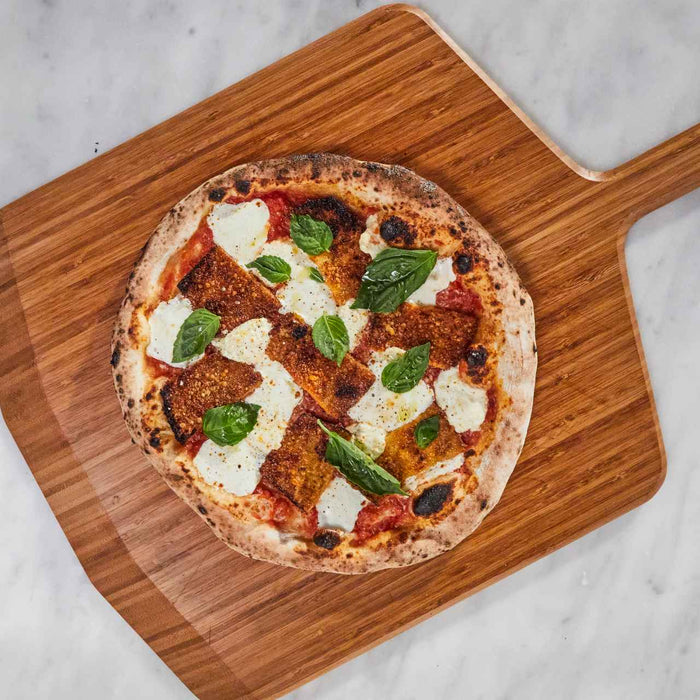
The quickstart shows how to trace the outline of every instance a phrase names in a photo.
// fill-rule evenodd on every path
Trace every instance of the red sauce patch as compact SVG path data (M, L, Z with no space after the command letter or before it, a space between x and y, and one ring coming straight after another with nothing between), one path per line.
M390 495L381 497L376 504L369 504L360 511L353 531L356 535L353 544L361 544L378 533L392 529L403 524L412 517L410 509L410 499L396 495Z
M443 308L461 311L474 315L481 315L483 308L480 297L473 289L464 287L460 279L456 279L445 289L439 292L436 296L436 305Z
M173 367L168 364L150 356L146 356L146 363L150 376L155 378L162 377L172 378L178 375L183 369Z
M203 443L207 440L207 436L200 430L196 430L194 434L189 438L185 444L185 450L190 458L194 459L198 453Z
M485 421L493 421L496 417L498 406L498 396L496 387L492 385L487 391L487 412L485 417Z
M281 494L259 483L253 493L262 497L269 501L272 507L270 521L281 531L311 539L318 528L318 515L315 507L307 514Z
M246 196L232 195L226 198L225 203L236 204L255 199L260 199L266 203L270 213L268 236L268 241L289 237L290 233L290 218L292 209L307 199L307 195L303 195L287 191L275 190L270 192L259 194L252 193Z
M460 438L465 447L469 448L473 447L478 443L481 436L481 431L472 431L468 430L460 434Z
M440 368L432 367L428 367L423 377L423 379L428 386L432 387L437 377L440 373Z
M213 234L204 217L195 232L185 245L170 258L160 277L160 299L166 301L170 299L176 291L177 285L183 277L191 271L195 266L209 251L213 245Z

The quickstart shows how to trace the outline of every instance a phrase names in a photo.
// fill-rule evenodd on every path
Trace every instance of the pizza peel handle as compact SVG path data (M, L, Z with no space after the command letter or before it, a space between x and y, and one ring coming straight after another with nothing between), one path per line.
M632 223L652 211L690 192L700 186L700 123L683 132L632 160L610 171L599 173L586 173L587 179L600 180L605 184L605 197L611 197L610 204L622 212L625 225L620 233L623 238Z

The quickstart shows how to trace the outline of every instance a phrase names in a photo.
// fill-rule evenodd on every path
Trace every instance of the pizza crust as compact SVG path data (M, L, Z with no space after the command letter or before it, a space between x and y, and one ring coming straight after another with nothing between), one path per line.
M400 166L359 161L343 156L324 153L295 156L237 166L203 184L167 212L144 248L132 272L116 322L112 342L112 363L115 386L131 436L172 489L198 513L227 545L247 556L299 568L353 574L412 564L437 555L455 546L475 529L498 502L522 450L531 412L537 361L533 304L502 249L482 226L437 185ZM492 440L481 456L478 484L471 492L456 493L459 503L448 516L424 529L411 531L405 541L377 537L371 546L349 547L342 545L331 551L301 545L299 540L279 534L276 528L259 521L245 521L231 514L229 497L197 478L192 467L179 456L180 450L159 410L159 396L147 391L147 377L141 344L146 309L154 307L158 279L171 255L190 239L204 214L222 189L283 188L297 183L319 194L331 188L340 196L379 207L389 206L410 220L410 212L421 211L421 220L430 224L418 226L416 243L436 249L443 255L453 254L466 240L472 252L488 262L502 333L497 373L511 403L501 408Z

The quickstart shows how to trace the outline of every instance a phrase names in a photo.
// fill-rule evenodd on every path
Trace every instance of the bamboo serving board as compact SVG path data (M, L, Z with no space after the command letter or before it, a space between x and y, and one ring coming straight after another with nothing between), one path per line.
M408 6L388 6L372 12L115 149L10 204L0 212L1 404L5 419L79 559L97 589L200 698L243 697L260 698L280 695L651 498L664 478L665 460L625 275L622 243L629 226L639 217L700 185L700 124L614 171L599 174L584 170L561 153L424 14ZM472 213L506 249L534 299L540 362L533 417L525 449L500 504L473 536L449 553L419 566L358 577L301 572L246 559L225 547L169 489L129 440L114 393L108 364L110 331L130 269L142 246L166 210L203 181L237 163L311 151L334 151L358 158L405 165L439 184Z

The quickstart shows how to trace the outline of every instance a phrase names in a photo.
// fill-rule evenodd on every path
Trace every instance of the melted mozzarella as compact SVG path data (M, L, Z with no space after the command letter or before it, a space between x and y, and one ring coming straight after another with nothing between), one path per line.
M416 387L405 393L394 393L384 387L381 381L381 374L384 367L391 361L402 355L404 351L398 348L389 348L383 351L374 352L368 366L375 376L376 380L364 396L349 410L348 414L353 421L360 423L366 423L381 429L386 432L394 430L409 422L418 415L426 410L433 402L433 395L429 387L421 380Z
M420 305L435 305L437 294L448 287L452 281L456 279L452 264L452 258L439 258L425 283L415 291L408 297L407 301Z
M223 337L212 341L213 345L227 358L236 361L249 364L256 364L267 360L266 349L269 342L269 334L272 327L270 321L264 318L256 318L245 322L236 327Z
M220 446L211 440L206 440L192 462L206 482L215 485L219 485L228 492L238 496L249 495L256 487L260 478L260 468L266 457L265 453L255 449L245 440L233 446Z
M386 243L380 236L378 218L376 214L372 214L367 218L365 231L360 235L359 246L362 251L374 258L382 250L388 247Z
M369 310L363 309L354 309L350 308L355 300L351 299L344 304L338 307L337 314L343 321L348 332L350 350L352 350L357 346L360 336L366 325L370 315Z
M459 433L469 430L473 431L478 430L485 418L487 411L487 395L484 389L472 386L460 378L457 367L453 367L440 373L435 382L434 387L437 404L443 409L449 422L454 428Z
M381 455L385 448L386 436L386 432L382 429L366 423L355 423L348 426L348 431L354 435L355 439L371 458L375 459Z
M361 492L350 485L344 478L337 476L331 482L322 494L317 505L319 528L335 528L347 531L351 531L354 527L359 511L368 503Z
M225 490L239 496L250 494L258 484L260 477L260 468L269 452L280 447L292 413L303 397L303 393L283 366L266 355L265 350L269 342L270 322L262 317L248 321L233 329L223 338L215 341L216 347L229 359L252 364L262 377L262 383L245 401L260 406L256 423L252 431L238 445L221 447L209 440L205 442L193 462L206 481L213 484L221 484Z
M209 214L207 221L213 233L213 241L242 265L246 264L258 257L266 241L269 222L269 211L267 206L260 198L238 204L223 203L215 205Z
M464 454L459 454L453 458L437 463L420 473L409 477L404 480L404 489L411 491L415 490L418 486L431 481L441 476L450 474L461 468L464 463Z
M161 302L153 312L149 320L150 332L149 344L146 351L149 356L175 367L184 367L200 359L201 355L185 362L176 363L172 361L174 344L181 326L193 311L192 305L188 299L179 295L166 302Z
M325 283L313 280L310 276L310 271L314 264L308 255L292 242L280 239L267 243L261 251L261 255L273 255L282 258L291 266L290 280L276 290L276 295L282 305L281 313L295 313L311 326L323 314L332 315L336 313L336 306L330 290ZM274 286L255 271L254 273L270 286Z

